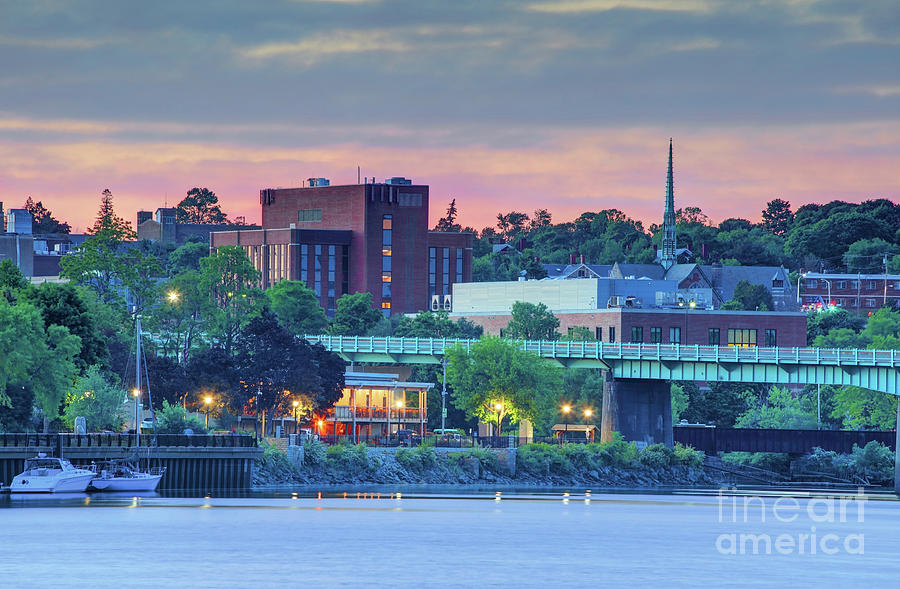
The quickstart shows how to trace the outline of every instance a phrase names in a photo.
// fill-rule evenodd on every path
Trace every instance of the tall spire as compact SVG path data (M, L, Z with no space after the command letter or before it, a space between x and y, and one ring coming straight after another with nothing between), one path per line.
M676 221L674 203L673 159L673 151L672 140L670 137L666 191L666 198L664 215L662 249L660 259L661 264L666 271L676 263Z

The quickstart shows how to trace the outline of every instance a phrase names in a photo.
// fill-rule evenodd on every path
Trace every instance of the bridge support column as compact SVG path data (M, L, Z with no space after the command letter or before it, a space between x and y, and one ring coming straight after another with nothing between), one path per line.
M632 379L614 379L608 371L604 374L603 403L601 421L601 442L612 441L614 432L619 432L626 440L647 444L663 443L668 446L673 446L673 432L671 406L670 385L667 381Z
M895 440L895 472L894 487L896 493L900 494L900 400L898 400L897 415L897 422L895 426L896 435Z

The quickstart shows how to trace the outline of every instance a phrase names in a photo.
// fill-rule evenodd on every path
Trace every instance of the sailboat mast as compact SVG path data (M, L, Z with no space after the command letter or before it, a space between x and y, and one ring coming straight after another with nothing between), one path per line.
M140 448L140 417L141 395L141 327L140 316L136 314L136 374L134 398L135 400L135 421L136 443L136 448Z

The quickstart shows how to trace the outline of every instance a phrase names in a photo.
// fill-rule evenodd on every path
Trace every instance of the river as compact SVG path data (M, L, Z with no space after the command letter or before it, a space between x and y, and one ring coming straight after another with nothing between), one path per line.
M9 587L584 587L775 587L893 587L900 578L900 502L891 494L833 496L825 493L770 491L673 491L659 494L574 490L477 492L368 489L344 492L331 489L320 494L308 490L226 497L119 496L101 495L0 497L0 578Z

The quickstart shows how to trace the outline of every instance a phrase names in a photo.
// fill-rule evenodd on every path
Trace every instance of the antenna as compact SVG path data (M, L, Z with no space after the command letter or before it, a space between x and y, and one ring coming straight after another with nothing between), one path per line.
M361 183L360 182L360 174L361 172L359 164L357 167L357 184Z

